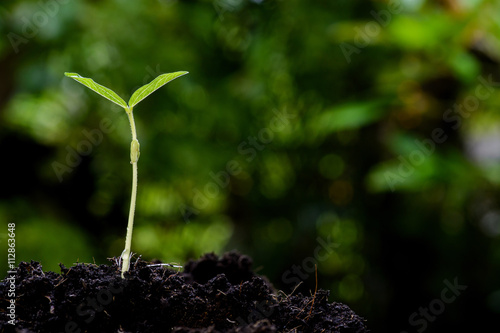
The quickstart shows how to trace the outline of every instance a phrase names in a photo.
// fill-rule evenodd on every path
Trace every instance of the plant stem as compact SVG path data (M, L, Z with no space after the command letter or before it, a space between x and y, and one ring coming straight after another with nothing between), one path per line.
M124 278L124 273L129 270L130 263L131 247L133 226L137 192L137 181L138 169L137 164L140 153L139 148L139 143L137 139L136 129L133 114L133 108L129 106L126 110L129 120L131 128L132 135L131 150L130 154L133 173L132 182L132 189L130 207L126 238L125 248L122 254L122 259L123 261L121 273L121 277Z

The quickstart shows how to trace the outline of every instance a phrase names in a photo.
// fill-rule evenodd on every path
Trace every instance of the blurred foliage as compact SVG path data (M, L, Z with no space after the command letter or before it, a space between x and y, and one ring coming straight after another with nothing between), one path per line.
M68 70L92 78L127 99L133 91L162 73L187 70L190 74L161 88L134 109L141 149L138 201L132 250L145 258L182 263L206 252L236 249L253 256L256 268L287 294L293 291L296 279L303 282L299 290L308 294L315 286L314 272L317 265L319 287L332 290L332 299L345 302L366 318L373 331L415 330L408 321L410 315L440 296L444 279L457 280L469 287L428 326L428 331L451 330L482 322L487 328L500 313L500 111L500 2L487 0L398 1L194 0L123 1L22 0L0 4L0 143L3 159L0 216L3 225L16 222L17 261L36 259L47 269L58 271L59 262L69 265L78 261L104 263L107 257L119 256L123 249L131 181L129 161L130 130L124 111L62 75ZM57 173L54 162L69 167ZM0 236L5 249L6 230ZM0 269L7 271L3 260Z

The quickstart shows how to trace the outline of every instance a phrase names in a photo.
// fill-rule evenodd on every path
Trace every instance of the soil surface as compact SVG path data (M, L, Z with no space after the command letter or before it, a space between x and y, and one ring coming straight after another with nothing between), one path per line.
M279 294L265 278L257 275L251 270L252 260L247 256L232 252L219 257L208 253L198 260L188 262L181 272L139 259L132 264L126 279L120 278L120 269L116 259L112 259L112 265L78 264L68 269L61 264L61 274L43 271L39 262L21 262L15 275L15 307L16 325L10 325L8 315L10 279L0 282L0 332L48 332L52 333L67 332L104 332L108 333L149 332L201 333L232 332L236 333L307 332L369 332L365 325L365 321L344 304L328 301L329 291L319 290L309 296Z

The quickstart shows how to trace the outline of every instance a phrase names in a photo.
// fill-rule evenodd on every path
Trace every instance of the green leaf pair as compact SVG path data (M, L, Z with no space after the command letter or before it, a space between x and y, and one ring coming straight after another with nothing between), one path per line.
M83 77L76 73L65 72L65 76L72 78L82 84L114 103L126 109L132 108L149 95L167 83L175 79L188 73L186 70L177 72L162 74L155 78L154 80L138 89L133 93L128 103L128 104L112 90L104 86L97 83L92 79Z

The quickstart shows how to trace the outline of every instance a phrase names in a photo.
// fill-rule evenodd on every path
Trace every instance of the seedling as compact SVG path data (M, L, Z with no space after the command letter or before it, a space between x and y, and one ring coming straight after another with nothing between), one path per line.
M122 262L121 277L124 278L124 273L129 270L131 253L131 246L134 218L137 190L137 179L138 169L137 164L140 154L140 145L137 136L135 123L133 115L133 108L141 101L149 95L167 83L189 72L184 71L162 74L148 84L144 85L133 93L128 104L112 90L95 82L92 79L83 77L76 73L65 73L66 76L72 78L114 103L124 108L130 123L132 138L130 150L130 162L132 165L132 188L129 215L125 245L125 248L121 255Z

